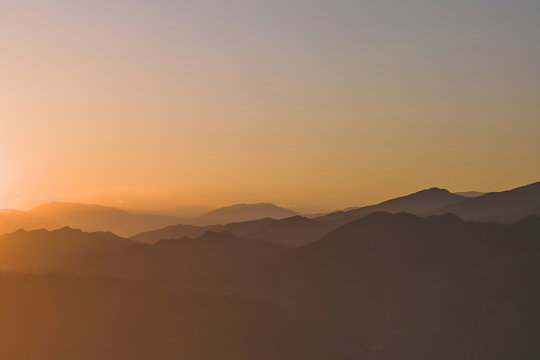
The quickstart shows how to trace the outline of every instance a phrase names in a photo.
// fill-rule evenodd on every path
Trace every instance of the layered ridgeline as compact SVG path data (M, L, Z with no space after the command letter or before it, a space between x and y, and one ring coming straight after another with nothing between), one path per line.
M507 191L488 193L481 196L470 198L460 202L445 205L439 208L428 212L430 214L436 214L453 213L466 220L487 221L494 221L502 223L511 223L519 220L526 216L535 214L540 216L540 182L539 182Z
M467 197L455 194L443 189L433 188L383 202L379 204L337 212L313 218L304 217L299 215L279 220L267 218L249 222L231 223L226 225L208 226L176 225L136 235L132 239L140 242L153 243L162 239L177 238L185 236L199 236L208 231L227 231L239 236L258 239L274 243L293 247L303 245L314 241L345 224L363 217L371 213L382 211L392 213L404 212L422 216L437 214L454 213L466 220L493 221L504 223L509 223L517 221L526 216L535 214L540 215L540 183L536 183L505 192L487 194L475 197Z
M86 275L101 275L136 278L158 277L176 280L203 277L224 278L239 274L259 266L285 250L283 247L261 241L241 238L226 232L208 232L196 238L185 237L180 239L164 240L152 245L142 244L108 233L99 232L89 233L69 228L53 231L42 230L28 231L20 230L14 233L0 236L0 271L34 273L68 273Z
M345 359L363 358L384 359L533 359L540 354L540 345L536 339L540 332L540 311L537 306L540 296L540 218L532 216L511 225L464 222L454 215L435 216L422 218L407 214L395 215L376 213L339 228L322 239L306 246L292 250L273 273L281 276L280 281L272 280L282 286L276 293L280 302L289 304L295 313L302 313L309 326L321 333L328 344Z
M51 203L38 206L28 211L20 211L12 212L8 211L0 212L0 233L7 233L22 229L30 230L43 228L52 229L67 226L92 232L99 231L110 231L122 236L131 236L136 233L177 223L183 220L175 217L146 214L137 214L107 206L71 203Z
M241 204L217 209L197 217L182 218L171 216L135 213L107 206L75 203L48 203L27 211L20 211L8 209L0 210L0 234L11 232L21 229L31 230L44 228L49 229L54 229L66 226L91 232L100 231L109 231L122 236L132 236L139 233L170 225L181 223L202 225L219 224L265 218L280 219L296 215L294 211L271 204L266 203L252 204Z
M266 203L235 205L214 210L198 217L182 218L171 216L135 213L106 206L68 203L52 203L39 206L29 211L0 210L0 234L11 232L21 229L54 229L66 226L91 232L100 231L108 231L143 242L153 243L162 239L199 236L208 231L229 231L235 235L263 240L289 246L297 246L314 241L342 225L355 220L373 212L384 211L393 213L406 212L423 216L434 214L454 213L466 220L493 221L504 223L510 223L532 214L540 214L540 183L536 183L509 191L481 195L466 193L462 196L443 189L433 188L366 207L354 208L321 216L302 216L291 210Z
M342 226L311 244L289 249L224 233L209 232L197 239L164 240L153 245L141 244L106 233L89 234L70 229L48 232L19 232L0 237L0 261L4 271L35 272L63 272L75 275L0 276L1 351L9 358L86 359L114 355L118 358L261 359L441 359L445 360L537 359L540 355L540 312L537 305L540 300L540 218L533 215L513 224L466 222L453 215L419 217L408 214L374 213Z
M272 219L268 218L252 221L215 226L190 226L181 224L136 235L132 239L139 242L152 243L163 239L187 236L199 236L207 231L228 231L237 235L289 246L299 246L316 240L333 230L347 223L355 220L373 212L383 211L395 213L406 212L418 214L466 199L442 189L433 188L406 196L386 201L377 205L369 206L348 211L341 211L313 218L309 218L298 215L283 219Z
M195 218L189 219L189 224L196 225L205 225L226 224L234 222L258 220L264 218L281 219L298 215L298 212L269 203L258 203L256 204L238 204L221 208L214 210Z

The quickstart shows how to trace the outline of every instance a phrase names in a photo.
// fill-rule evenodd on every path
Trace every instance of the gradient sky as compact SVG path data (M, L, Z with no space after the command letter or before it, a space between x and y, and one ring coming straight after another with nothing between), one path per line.
M0 207L25 207L49 200L98 202L125 206L154 208L177 205L222 205L239 202L269 201L309 212L372 203L435 185L455 190L502 190L540 180L540 2L536 0L285 0L185 0L118 0L4 0L0 4Z

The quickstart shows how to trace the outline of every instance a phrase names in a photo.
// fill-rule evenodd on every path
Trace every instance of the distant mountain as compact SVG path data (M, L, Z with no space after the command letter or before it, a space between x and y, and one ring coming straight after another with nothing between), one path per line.
M239 236L261 240L291 247L300 246L319 239L331 231L347 223L360 218L370 213L379 211L420 213L463 200L465 198L441 189L433 188L391 200L375 205L355 209L348 211L337 212L312 218L297 215L280 219L276 217L272 219L268 218L254 221L233 223L222 226L202 226L176 225L134 236L132 240L151 243L166 238L178 238L184 236L198 236L207 231L228 231ZM243 210L247 210L250 206L246 207L240 206ZM266 204L262 207L266 208Z
M122 236L130 236L145 231L177 223L179 219L174 217L142 214L135 214L122 210L106 206L71 203L49 203L37 207L27 212L19 211L8 211L0 212L0 233L6 233L21 229L29 230L43 228L52 229L67 226L88 231L110 231Z
M44 228L50 225L47 219L44 219L28 212L22 211L16 211L9 209L4 210L0 211L0 234L11 232L21 229L28 229L26 230ZM62 226L54 226L57 228Z
M519 220L529 215L540 215L540 181L529 185L506 191L489 193L478 197L468 198L463 201L445 205L426 213L427 214L434 214L453 213L465 220L486 221L494 221L502 223L511 223Z
M281 219L297 215L295 211L277 206L269 203L258 203L256 204L238 204L217 209L209 212L199 217L190 220L191 224L196 225L203 225L226 224L234 222L242 222L260 219L264 218Z
M491 193L476 197L467 197L451 193L447 190L436 188L428 189L373 205L352 209L348 211L340 211L317 217L311 218L296 215L292 217L281 219L263 219L254 221L215 226L196 226L178 225L134 236L134 240L144 242L155 242L165 238L179 238L185 236L199 236L206 231L228 231L236 235L249 238L259 239L273 243L292 247L304 245L317 240L343 225L359 219L375 212L383 212L396 213L404 212L421 216L436 214L454 213L467 220L513 222L532 214L540 214L540 182L528 186L501 193Z
M381 203L374 205L357 208L341 213L349 217L360 217L375 212L385 212L394 213L405 212L413 214L421 214L431 210L462 201L465 197L449 192L447 189L433 188L424 190L408 195L385 201ZM340 215L335 213L327 215L329 217L335 217Z
M197 231L195 227L214 225L227 224L234 222L245 222L267 218L280 219L297 215L294 211L266 203L252 204L241 204L217 209L198 217L182 218L170 216L134 213L116 208L101 205L53 202L35 207L29 211L21 211L10 209L0 210L0 234L12 232L21 229L29 230L42 228L51 229L67 226L91 232L100 231L110 231L121 236L127 237L168 226L182 223L194 226L193 233L186 229L179 237L192 235L199 236L209 230L228 231L228 227L222 229L218 226Z
M205 226L187 225L180 224L170 226L160 229L142 233L131 237L132 240L143 243L155 243L164 239L177 239L185 237L198 237L209 231L218 232L229 232L238 236L243 236L266 224L276 221L267 217L262 219L243 222L232 223L224 225L209 225Z
M434 209L446 204L452 204L465 199L458 195L453 194L446 190L433 188L405 196L383 202L379 204L360 208L355 208L349 211L342 211L333 213L310 219L298 216L271 222L249 232L243 235L252 238L256 238L271 242L294 247L304 245L317 240L323 236L345 224L356 220L374 212L383 211L393 213L406 212L414 214L420 214L428 210Z
M289 247L302 245L315 240L330 231L339 226L340 224L333 221L318 221L297 215L292 217L279 220L267 218L252 221L232 223L225 225L211 225L205 226L181 225L176 225L148 232L142 233L132 237L131 239L138 242L152 244L164 239L178 239L184 237L198 237L208 231L217 232L229 232L234 235L250 239L256 239Z
M476 197L481 196L487 193L483 192L473 191L468 191L466 192L455 192L456 195L464 196L465 197Z

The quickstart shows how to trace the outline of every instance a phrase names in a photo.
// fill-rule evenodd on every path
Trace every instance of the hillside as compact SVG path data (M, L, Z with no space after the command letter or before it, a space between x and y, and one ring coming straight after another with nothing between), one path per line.
M539 357L540 312L537 305L540 300L540 217L532 216L510 225L464 221L452 214L422 218L409 214L374 213L335 229L318 241L292 249L238 237L230 233L207 232L198 238L163 240L153 245L138 244L108 233L89 234L74 230L18 232L0 237L0 256L5 270L44 272L61 271L85 276L0 274L0 335L0 349L11 358L70 359L90 359L111 355L136 359L184 357L203 360L254 359L337 359L502 360L513 358L532 360ZM19 321L30 315L34 321ZM22 338L33 346L22 346ZM99 273L113 278L96 277Z
M302 313L310 327L324 334L325 340L340 354L339 359L371 358L376 359L506 359L511 358L532 359L540 353L540 347L535 339L540 330L540 313L536 305L540 299L540 292L537 285L540 278L540 217L531 217L512 225L501 225L493 223L467 223L452 215L421 218L408 214L375 213L338 229L318 241L292 251L271 273L269 283L282 285L273 291L278 301L289 304L295 313Z
M540 215L540 182L532 184L506 191L489 193L478 197L469 198L464 201L445 205L426 213L430 214L434 214L453 213L466 220L487 221L494 221L502 223L511 223L519 220L529 215Z
M8 211L0 212L0 234L12 232L21 229L29 230L45 228L54 229L66 226L91 232L100 231L109 231L122 236L131 236L144 231L178 223L179 219L175 217L144 214L135 214L119 209L105 206L73 203L49 203L34 208L29 211Z
M266 218L281 219L293 216L298 215L296 212L270 203L259 203L255 204L238 204L217 209L209 212L196 218L190 220L191 224L196 225L205 225L226 224L236 222L243 222Z
M240 236L262 240L273 243L291 247L300 246L317 240L331 231L343 225L376 211L421 213L448 204L463 200L464 197L453 194L445 190L433 188L384 202L376 205L358 208L345 212L337 212L312 218L296 215L282 219L274 218L275 219L266 218L255 221L233 223L222 226L211 226L201 227L185 225L177 225L137 235L131 239L142 242L155 242L161 239L170 238L178 238L184 236L198 236L206 231L228 231Z

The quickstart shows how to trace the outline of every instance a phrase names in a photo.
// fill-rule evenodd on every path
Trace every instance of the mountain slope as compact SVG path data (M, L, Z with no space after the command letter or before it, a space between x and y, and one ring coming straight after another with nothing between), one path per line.
M295 211L277 206L269 203L258 203L256 204L238 204L217 209L191 220L192 224L199 225L227 224L234 222L242 222L266 218L280 219L298 215Z
M533 214L540 215L540 182L528 185L507 191L490 193L477 197L467 199L461 202L446 205L427 213L431 214L454 213L466 220L490 221L494 221L502 223L511 223Z
M471 191L467 191L465 192L455 192L455 194L466 197L476 197L481 196L486 194L485 192Z
M134 236L131 239L138 242L145 243L154 243L164 239L177 239L185 237L198 237L209 231L220 232L229 232L239 236L243 236L253 230L263 225L273 222L275 220L268 218L265 218L257 220L244 222L232 223L224 225L209 225L205 226L187 225L180 224L170 226L160 229L142 233Z
M419 213L439 207L445 204L453 203L464 199L464 198L444 190L434 188L399 198L390 200L376 205L359 208L344 212L338 212L312 218L308 218L297 215L281 219L276 217L273 219L267 218L254 221L233 223L225 225L220 225L201 227L186 225L178 225L141 234L131 237L136 241L152 243L164 238L178 238L184 236L199 236L206 231L228 231L239 236L258 239L277 244L293 247L302 245L317 240L331 231L347 223L362 217L372 212L378 211ZM243 211L249 208L243 207Z
M106 272L112 259L123 251L137 244L127 239L122 238L110 233L88 233L66 227L55 231L40 230L28 231L20 230L11 234L0 235L0 271L43 272L82 272L97 273Z
M179 359L200 360L244 360L255 359L266 360L325 359L319 355L323 350L314 341L306 342L304 334L309 333L297 327L277 305L180 288L171 283L162 282L59 275L46 275L34 276L0 273L0 352L3 359L24 360L32 359L49 360L94 360L98 359L163 360Z
M382 211L392 213L405 212L422 216L437 214L454 213L468 220L511 222L516 221L530 214L540 214L540 183L501 193L492 193L473 198L457 195L443 189L432 188L377 204L347 211L340 211L313 218L298 216L275 220L271 219L265 219L249 222L242 222L220 226L202 227L179 225L135 236L133 239L144 242L155 242L164 238L178 238L184 236L199 236L206 231L229 231L239 236L258 239L292 247L304 245L317 240L343 225L352 222L372 213Z
M300 216L294 216L294 217L273 221L258 227L245 234L245 237L263 240L269 242L290 247L295 247L307 244L318 239L322 236L341 225L341 222L331 221L320 221Z
M130 236L138 233L173 224L178 223L179 219L174 217L142 214L135 214L122 210L106 206L71 203L52 203L39 206L27 212L22 211L12 212L14 211L0 213L0 233L7 233L22 229L30 230L42 228L53 229L67 226L91 232L98 231L110 231L122 236Z
M407 214L374 213L335 229L318 241L292 249L236 236L230 233L207 232L200 237L164 240L152 245L135 243L108 233L87 234L76 230L20 232L0 237L0 263L21 261L22 265L6 270L61 271L87 275L104 274L116 279L58 275L26 276L0 273L0 349L11 358L70 359L90 359L113 355L118 358L246 359L361 359L476 360L537 359L540 355L538 340L540 333L540 217L530 216L510 225L464 221L452 214L423 217ZM276 222L298 228L315 220L300 217L264 223L261 228Z
M226 232L207 232L196 238L184 237L180 239L162 240L152 245L142 244L108 233L88 233L68 228L53 231L42 230L28 231L20 230L14 233L0 236L0 271L12 271L34 273L61 272L90 275L102 275L133 278L153 278L179 280L195 278L217 281L218 278L223 280L249 272L283 252L285 248L258 240L245 239Z
M531 217L510 226L493 223L466 223L453 214L423 218L408 214L376 213L337 229L320 240L294 250L272 270L267 283L279 285L273 290L278 302L289 304L294 313L301 313L309 327L320 333L335 350L339 359L371 358L376 359L502 359L515 358L532 359L540 354L540 347L535 339L540 332L540 312L536 304L540 301L540 217Z
M452 204L463 200L463 197L451 193L446 190L436 188L432 188L402 197L386 201L380 204L359 208L344 212L337 212L309 219L304 217L298 216L271 222L255 229L246 234L247 237L261 239L266 241L285 245L293 247L304 245L319 239L333 230L345 224L356 220L374 212L383 211L394 213L401 212L407 212L415 214L419 214L438 207L444 204Z
M180 239L162 240L152 245L142 245L130 249L119 256L116 262L119 275L133 277L154 277L179 280L185 280L194 278L215 281L221 281L238 278L250 273L286 250L286 248L259 240L247 239L236 236L228 232L217 232L209 231L197 238L184 237Z
M459 202L465 200L465 197L452 193L445 189L431 188L411 194L382 202L377 204L354 209L348 211L335 213L320 217L317 219L332 218L337 218L341 216L352 218L359 218L373 212L385 212L394 213L405 212L413 214L422 214L428 211Z

